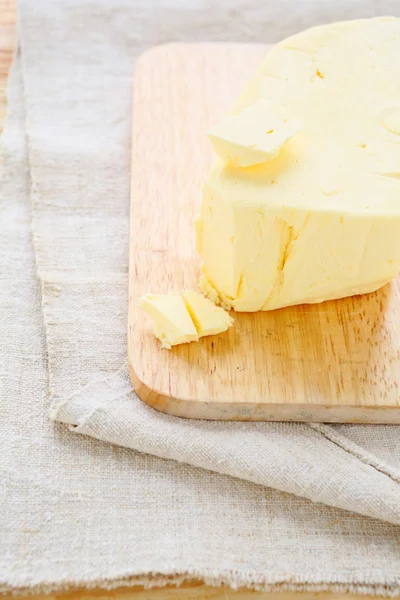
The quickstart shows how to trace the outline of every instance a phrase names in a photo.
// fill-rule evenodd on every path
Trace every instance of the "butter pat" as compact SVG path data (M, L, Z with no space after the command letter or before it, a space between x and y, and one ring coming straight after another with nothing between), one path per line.
M232 325L234 321L226 311L216 305L210 300L198 292L187 290L183 290L182 295L185 303L199 336L200 337L217 334L225 331Z
M181 295L176 293L165 295L147 294L139 299L139 304L149 315L153 320L155 336L160 340L163 348L169 349L175 345L197 341L202 337L217 334L225 331L235 322L226 311L219 307L196 291L184 290Z
M311 29L281 42L270 51L234 105L232 115L243 116L249 107L258 106L261 99L294 115L301 121L301 129L285 143L275 158L251 168L236 168L224 159L218 160L204 188L200 215L196 226L198 250L202 259L202 290L224 306L240 311L268 310L301 303L311 303L374 291L395 277L400 269L400 149L399 137L400 91L400 18L377 18L333 24ZM264 116L259 128L265 130Z
M148 294L140 298L139 305L149 314L153 321L154 325L154 332L156 336L161 342L163 348L169 349L175 345L199 340L197 331L184 302L183 298L178 294L160 295Z
M279 106L273 106L263 99L245 109L238 116L229 116L209 131L208 136L217 155L224 161L238 167L246 167L266 162L276 157L284 144L300 129L300 122L287 111Z

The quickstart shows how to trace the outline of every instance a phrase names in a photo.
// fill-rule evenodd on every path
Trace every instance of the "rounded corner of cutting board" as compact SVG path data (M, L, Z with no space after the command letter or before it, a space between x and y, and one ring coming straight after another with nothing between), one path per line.
M168 396L152 388L143 381L140 378L137 374L130 358L128 362L130 379L134 390L140 399L150 407L158 411L173 416L188 417L193 415L188 415L184 409L185 402Z
M156 402L157 397L160 397L160 394L146 385L140 378L137 374L132 362L131 358L129 356L128 363L129 373L131 382L134 390L140 399L151 406Z
M147 67L154 68L160 59L165 59L169 54L173 54L180 51L184 51L185 47L189 46L191 43L179 42L166 42L154 45L142 51L135 61L135 72L143 68L146 69Z
M240 408L235 405L230 405L224 406L219 403L202 400L190 399L174 397L157 390L144 382L138 375L134 367L130 356L128 362L130 379L135 392L142 401L152 408L162 413L177 417L198 420L244 420L240 413ZM254 420L254 417L249 419Z

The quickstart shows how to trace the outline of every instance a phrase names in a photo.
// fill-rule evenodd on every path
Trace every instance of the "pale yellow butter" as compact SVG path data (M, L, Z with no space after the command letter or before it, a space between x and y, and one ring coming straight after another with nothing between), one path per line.
M394 107L396 108L389 109L384 116L383 121L384 125L393 133L400 135L400 107Z
M200 337L222 333L232 326L234 321L226 311L216 305L210 300L197 292L185 289L182 293L183 298L190 315Z
M197 246L202 258L202 290L225 306L241 311L267 310L300 303L312 303L375 290L394 278L400 269L400 154L399 131L400 97L400 18L378 18L327 25L309 30L283 41L271 50L234 105L232 115L242 115L246 108L264 100L296 116L301 124L300 130L281 147L276 157L262 164L242 169L219 159L204 189L200 216L197 223Z
M147 294L139 299L139 304L149 315L153 321L155 335L161 342L163 348L169 349L175 345L197 341L200 337L217 334L226 331L234 322L228 313L198 292L187 290L183 290L182 295L175 293L165 295Z
M260 100L242 111L238 116L229 116L211 129L208 134L210 140L217 155L226 162L238 167L247 167L266 162L276 157L283 146L300 128L300 122L286 110L279 106L273 106L264 100Z
M179 294L160 295L152 294L148 294L140 298L139 305L149 314L153 321L154 325L154 332L156 336L161 342L163 348L171 349L171 346L198 340L198 334L195 326L186 307L184 300Z

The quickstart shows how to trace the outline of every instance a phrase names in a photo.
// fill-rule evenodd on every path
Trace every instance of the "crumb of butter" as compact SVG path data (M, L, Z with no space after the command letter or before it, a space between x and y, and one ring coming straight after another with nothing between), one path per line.
M217 291L210 283L206 277L202 275L199 281L199 287L205 296L211 300L215 305L219 306L228 311L232 308L224 298L223 300Z

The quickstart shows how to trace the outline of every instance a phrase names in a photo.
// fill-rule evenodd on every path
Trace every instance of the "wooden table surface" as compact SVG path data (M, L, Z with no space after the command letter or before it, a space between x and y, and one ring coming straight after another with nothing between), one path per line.
M2 127L6 111L6 85L8 73L11 64L15 41L15 0L0 0L0 131L2 131Z
M279 593L256 592L248 590L242 590L234 591L224 586L217 588L212 588L199 581L192 581L177 588L171 586L146 590L141 587L122 588L112 592L103 590L76 590L56 596L65 600L158 600L226 600L230 599L241 600L311 600L317 598L321 600L327 600L331 598L335 600L346 600L358 597L350 594L339 594L321 593L317 594L307 593L291 593L285 592ZM15 42L15 0L0 0L0 130L1 132L7 107L6 100L6 85L9 69L11 65ZM50 600L54 595L49 596L41 595L35 596L35 600ZM377 597L367 596L361 596L366 600L376 600Z

